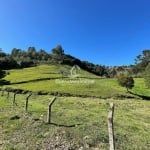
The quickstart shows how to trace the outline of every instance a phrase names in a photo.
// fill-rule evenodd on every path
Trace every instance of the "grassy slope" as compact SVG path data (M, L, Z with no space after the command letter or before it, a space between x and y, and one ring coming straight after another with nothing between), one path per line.
M8 75L4 78L12 83L20 82L25 81L29 81L37 79L52 78L61 78L61 75L60 70L61 70L65 69L64 70L68 71L69 74L71 67L66 65L39 65L39 66L27 68L21 69L15 69L7 71L8 73L9 71L9 75ZM92 74L85 71L81 70L80 74L84 77L84 76L89 77L98 78L98 77Z
M102 150L107 150L108 148L107 116L107 114L109 107L108 102L115 102L115 112L114 125L115 133L116 149L123 150L131 150L135 149L148 150L149 146L150 132L150 105L149 101L133 100L119 100L107 99L109 100L98 99L62 97L57 99L53 106L52 111L52 122L63 125L67 125L80 124L75 127L71 128L65 127L56 127L52 125L47 125L45 124L47 112L47 106L51 97L47 96L40 96L34 95L30 97L29 104L29 115L25 114L24 109L25 104L24 102L26 95L17 95L17 106L12 107L12 100L13 96L12 93L7 101L5 96L0 98L0 119L1 137L0 135L1 149L7 149L11 148L18 149L45 149L51 145L59 146L64 143L65 147L69 146L73 148L78 149L82 146L86 149L91 149L97 147ZM10 118L15 115L22 117L18 120L10 120ZM35 118L39 118L39 121L34 121Z
M9 70L9 74L4 78L12 83L11 87L15 88L19 88L27 90L36 91L43 91L52 92L50 91L56 92L54 91L69 93L83 95L98 96L105 97L109 97L113 96L117 94L121 94L126 95L126 89L119 86L118 85L115 79L104 79L82 70L80 72L80 78L77 80L86 81L94 81L94 83L93 84L73 83L58 83L56 77L60 82L66 80L61 78L60 70L63 68L69 72L71 68L71 67L67 66L57 65L40 65L42 66L32 67L30 68ZM133 88L133 92L138 94L150 96L150 90L146 88L145 84L143 79L137 79L139 78L135 79L135 87ZM20 82L26 82L28 83L16 84L14 83L18 83ZM41 81L32 82L34 81L32 80L38 80L41 79ZM52 80L48 80L48 78L54 79ZM71 80L75 80L76 79L71 79ZM70 80L70 78L67 79L68 80Z
M70 147L77 149L82 146L86 149L91 149L94 147L104 150L108 149L107 117L107 113L109 108L108 103L113 101L115 104L115 118L114 123L115 129L116 149L123 150L131 150L135 149L148 150L150 145L149 141L150 137L150 105L149 101L143 101L134 99L118 100L109 99L105 100L101 99L79 98L64 97L58 98L53 107L52 121L56 123L65 125L82 124L72 128L50 126L43 123L46 121L47 105L48 105L50 96L42 96L32 95L29 101L29 114L24 114L25 98L28 95L17 95L17 106L12 107L12 103L13 95L11 94L8 101L5 96L0 98L0 149L12 149L10 148L19 149L44 149L53 145L56 147L50 149L54 149L62 144L66 147ZM26 89L34 91L40 90L47 91L60 91L62 92L84 94L104 97L119 94L126 94L126 90L118 86L115 79L103 79L81 70L81 77L92 78L96 81L93 85L81 84L71 84L59 85L55 83L55 80L45 80L36 82L28 82L37 79L61 77L59 71L63 66L54 66L42 65L36 67L19 70L10 70L5 79L13 83L25 81L29 83L15 84L11 85L12 87ZM135 79L135 86L133 91L142 94L149 95L150 91L145 87L143 79ZM10 120L10 118L15 115L22 117L18 120ZM39 118L41 121L34 121L34 118ZM69 66L65 66L69 71Z
M145 85L144 79L142 78L139 78L135 79L135 86L132 90L134 93L142 95L150 96L150 89L148 89Z
M93 84L77 83L60 83L62 81L66 80L70 80L70 78L65 79L61 79L61 74L58 72L61 70L62 66L48 65L42 65L36 67L28 68L17 70L10 70L9 73L5 78L7 80L12 84L11 87L15 88L19 88L27 90L36 91L43 91L52 92L50 91L56 92L54 91L69 93L81 95L98 96L105 97L109 97L113 96L117 94L126 94L126 89L119 86L118 85L115 79L103 79L99 77L82 70L80 72L80 79L79 77L78 82L79 80L87 82L93 81L94 83ZM71 68L68 66L64 66L62 67L69 71ZM33 80L37 80L35 79L41 79L41 81L33 82ZM20 82L28 82L26 83L18 84L14 84ZM51 78L54 80L49 80L46 78ZM77 80L78 79L71 79L71 81ZM58 80L54 78L59 78ZM57 81L59 80L59 84Z

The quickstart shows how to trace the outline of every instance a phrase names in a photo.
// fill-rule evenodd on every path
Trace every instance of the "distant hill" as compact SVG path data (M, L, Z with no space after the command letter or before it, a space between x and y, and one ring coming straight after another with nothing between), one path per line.
M21 69L17 69L7 70L7 76L3 79L10 82L10 85L6 85L3 87L10 87L15 89L19 89L28 90L35 92L40 91L49 93L53 93L68 94L76 96L95 97L99 97L106 98L110 97L125 96L125 97L132 96L127 93L126 94L126 89L119 86L116 80L117 79L111 79L99 77L80 68L80 69L75 70L77 76L73 76L71 75L71 71L72 67L67 65L39 65L39 66ZM137 86L132 90L135 90L137 87ZM144 84L142 84L143 88Z
M81 68L96 75L108 77L115 77L118 71L127 71L131 73L132 72L131 70L132 66L113 66L109 67L101 64L95 64L91 62L81 60L69 54L65 54L65 53L61 45L59 45L57 46L51 50L51 53L47 53L46 51L42 49L38 50L34 47L30 47L26 50L19 49L17 48L13 48L10 54L7 54L1 50L0 51L0 69L8 69L23 68L32 67L41 64L56 64L56 65L60 64L72 66L77 65Z

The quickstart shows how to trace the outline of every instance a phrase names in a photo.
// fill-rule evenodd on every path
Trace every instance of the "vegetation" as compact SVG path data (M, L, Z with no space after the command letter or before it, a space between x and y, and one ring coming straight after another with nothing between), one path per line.
M95 74L102 76L105 74L107 74L105 67L100 65L95 65L86 61L82 61L70 55L64 53L64 51L61 45L59 45L54 48L53 47L50 54L48 54L45 50L41 49L38 52L35 47L30 47L25 51L20 49L14 48L12 49L11 54L5 54L1 49L0 54L0 68L4 69L8 69L21 68L30 67L38 65L42 63L55 64L64 64L72 66L77 65L81 67L83 69Z
M79 77L77 78L71 78L70 73L70 71L72 67L64 65L41 65L39 66L22 69L18 69L8 70L7 72L8 74L4 79L10 82L10 85L6 85L3 87L11 87L16 89L20 89L34 91L34 92L39 91L47 92L50 93L55 92L63 93L67 93L71 95L77 96L81 95L82 96L91 96L107 98L110 97L115 97L119 95L121 95L126 96L131 95L126 93L125 89L121 87L117 84L116 79L112 79L102 78L100 77L87 72L81 69L79 73ZM66 75L62 77L62 73L61 75L60 71L62 68L66 70Z
M5 71L1 70L0 71L0 85L8 84L9 82L4 80L3 78L5 77L6 73Z
M123 88L124 86L127 90L128 92L128 89L132 89L134 86L134 81L133 77L129 76L128 74L120 73L117 78L117 80L120 86L121 85Z
M0 79L4 77L4 71L0 70Z
M19 150L24 149L24 150L29 149L63 149L63 147L67 149L87 149L91 150L97 148L104 150L108 149L109 145L108 142L107 119L107 115L109 107L109 102L113 102L115 105L114 127L115 133L115 139L116 149L124 149L129 150L138 149L142 149L149 150L149 140L150 136L149 132L150 128L150 120L149 115L150 111L149 109L150 105L149 101L143 101L135 99L116 100L112 99L105 100L103 99L86 98L68 97L58 97L52 108L52 121L56 125L50 125L46 124L47 109L51 96L46 96L32 95L29 100L29 104L28 113L25 113L25 98L29 95L27 94L21 95L17 93L16 100L17 106L12 107L13 94L11 92L8 100L7 98L7 94L0 98L0 129L1 134L0 139L1 149L15 149ZM59 124L59 127L55 126Z
M150 62L149 65L148 64L145 70L144 78L145 78L146 85L150 88Z
M127 71L131 74L133 74L133 69L132 71L133 66L108 66L94 64L87 61L82 61L79 59L65 53L61 45L59 45L54 48L52 48L51 53L47 53L47 51L42 49L38 50L34 47L30 47L26 50L15 48L12 49L11 54L7 54L2 51L4 50L0 50L0 68L3 69L8 69L21 68L32 67L38 65L42 63L51 64L59 64L68 65L72 66L77 65L81 68L96 75L112 78L116 77L118 71Z
M146 70L145 69L149 63L150 61L150 50L144 50L143 49L142 54L138 55L135 60L136 65L134 66L133 71L133 72L137 74L141 74L142 77L142 73Z
M109 148L107 125L107 115L109 108L109 102L113 102L115 106L114 124L115 140L116 149L122 149L129 150L138 149L147 150L149 149L150 129L150 111L149 109L150 105L149 101L143 100L138 95L150 97L150 90L146 85L143 78L135 78L133 80L132 76L138 77L139 73L141 77L145 69L144 79L149 87L149 82L150 66L148 62L150 58L150 50L143 51L142 56L137 56L136 65L130 66L115 66L109 67L100 65L96 65L85 61L82 61L72 56L65 53L61 45L54 47L49 55L45 50L42 49L37 51L35 47L29 47L26 51L14 48L10 54L6 54L0 49L0 68L5 70L0 70L0 89L1 93L0 102L0 149L4 150L7 149L21 150L32 149L56 149L60 150L65 149L70 149L74 150L79 149L94 150L98 149L105 150ZM46 122L47 111L48 105L53 95L58 96L52 108L52 124L48 125ZM132 90L130 93L126 92L125 87ZM123 72L117 77L116 79L118 72ZM117 85L117 79L118 81L121 86ZM14 97L16 97L16 100L14 104ZM28 100L28 110L26 103ZM74 69L75 75L72 72Z

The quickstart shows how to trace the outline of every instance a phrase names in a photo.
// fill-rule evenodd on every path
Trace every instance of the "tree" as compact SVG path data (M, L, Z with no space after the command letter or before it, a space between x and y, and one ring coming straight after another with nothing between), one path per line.
M121 86L126 88L128 93L129 89L132 89L134 86L134 81L133 77L128 75L129 74L121 73L117 76L118 85L119 84Z
M143 49L142 54L138 55L135 60L137 65L139 63L144 63L144 62L148 63L150 60L150 50L144 50Z
M54 63L62 64L64 59L64 51L61 45L57 45L59 46L56 46L56 48L53 48L52 51L52 58Z
M36 48L34 47L28 47L27 53L31 60L32 59L36 59L36 53L37 55Z
M144 50L143 49L142 54L138 55L135 60L135 64L136 64L134 68L134 71L141 72L143 72L148 64L149 64L150 60L150 50Z
M150 62L149 64L146 68L145 70L144 77L146 84L148 87L149 89L150 87Z
M5 77L6 73L6 72L0 69L0 86L5 84L9 84L9 82L3 79Z
M37 59L40 61L47 61L49 58L49 56L45 50L41 49L40 49L38 53L36 54L38 54Z
M0 79L4 77L5 76L5 72L1 70L0 71Z
M5 57L6 55L0 47L0 57Z
M16 68L17 67L17 63L12 57L8 56L6 57L1 57L0 60L0 68L3 69L9 69Z
M109 67L108 72L109 77L112 78L116 77L117 73L117 69L114 67Z

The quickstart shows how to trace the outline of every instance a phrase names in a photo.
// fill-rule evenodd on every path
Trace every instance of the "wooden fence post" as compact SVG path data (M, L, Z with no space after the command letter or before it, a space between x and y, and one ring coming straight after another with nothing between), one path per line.
M2 96L4 96L4 89L2 89L1 97Z
M114 134L113 122L114 110L114 104L112 103L110 103L110 109L108 113L108 125L109 139L109 143L110 147L109 150L115 150Z
M9 95L10 91L8 89L7 94L7 99L9 99Z
M16 102L16 96L17 92L14 93L13 102L13 106L16 105L17 105Z
M30 97L32 94L31 92L26 98L26 102L25 109L26 113L28 110L28 101Z
M56 99L56 97L52 97L54 98L49 102L48 109L47 119L47 123L50 124L51 122L51 108Z

